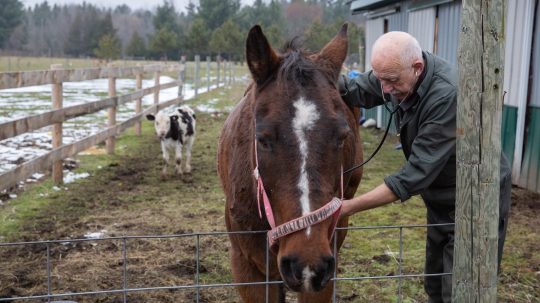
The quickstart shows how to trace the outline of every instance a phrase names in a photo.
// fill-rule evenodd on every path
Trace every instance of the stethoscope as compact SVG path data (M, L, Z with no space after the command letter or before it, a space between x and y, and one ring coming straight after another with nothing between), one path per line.
M381 92L383 100L383 104L386 110L390 113L390 117L384 134L382 139L377 147L374 152L370 155L368 159L359 164L357 164L350 168L344 171L343 174L349 173L350 172L356 169L361 167L370 161L378 152L382 146L388 134L391 124L393 116L397 111L399 109L399 105L392 105L393 109L388 106L388 103L392 103L386 99L385 96L383 89L382 82L381 85ZM406 98L407 98L409 94L405 97Z

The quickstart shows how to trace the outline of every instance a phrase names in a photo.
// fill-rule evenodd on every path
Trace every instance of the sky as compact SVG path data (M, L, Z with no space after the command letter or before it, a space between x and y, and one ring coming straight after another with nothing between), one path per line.
M119 5L126 4L135 10L140 8L151 10L162 4L164 0L85 0L86 3L92 4L101 7L108 7L113 8ZM198 6L199 0L168 0L173 3L176 9L181 12L185 12L185 7L191 2ZM79 0L46 0L50 5L58 4L62 5L67 4L80 4L83 2ZM36 4L44 2L45 0L19 0L26 6L24 7L31 6L33 7ZM241 0L242 6L247 5L251 5L255 0Z

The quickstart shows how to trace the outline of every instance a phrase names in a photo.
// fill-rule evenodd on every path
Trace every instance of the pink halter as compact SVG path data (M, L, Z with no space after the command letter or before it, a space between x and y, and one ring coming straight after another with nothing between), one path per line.
M258 169L257 142L255 137L254 145L256 166L253 172L253 176L257 182L257 200L259 215L261 219L262 217L260 197L262 196L266 217L271 228L268 232L268 239L270 248L275 252L277 249L277 241L278 239L287 235L307 228L323 221L332 216L332 224L328 236L330 240L334 233L339 217L341 209L343 197L343 166L341 169L341 199L335 197L329 202L322 207L303 216L292 220L277 226L276 225L271 205L269 199L265 190L263 182Z

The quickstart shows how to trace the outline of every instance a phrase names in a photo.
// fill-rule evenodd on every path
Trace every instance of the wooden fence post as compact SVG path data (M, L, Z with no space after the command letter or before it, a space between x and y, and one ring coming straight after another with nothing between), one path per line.
M209 92L210 91L211 81L210 82L211 77L210 68L211 62L211 58L210 56L206 56L206 62L207 80L207 92Z
M156 86L156 87L160 85L160 71L155 71L154 74L154 86ZM159 95L160 91L158 87L154 92L154 103L156 106L159 102Z
M53 109L59 109L63 107L63 83L56 80L56 76L52 85L52 105ZM52 141L52 148L55 149L60 147L63 143L63 122L53 124ZM54 183L58 184L63 182L63 164L62 160L54 162L52 166L52 178ZM62 64L52 64L50 68L53 70L58 70L63 68Z
M107 66L109 71L108 84L108 97L116 97L116 76L114 75L113 64L108 64ZM113 106L108 109L108 127L113 127L116 123L116 117L117 107ZM106 149L108 154L114 154L115 148L115 136L112 136L106 139Z
M181 62L180 60L181 65L181 69L178 72L178 77L181 82L179 85L178 94L179 98L181 96L183 96L183 88L185 80L185 74L186 58L185 56L181 56Z
M453 273L453 302L497 302L497 297L499 190L501 145L502 89L505 35L504 30L504 17L506 5L504 0L464 0L462 8L462 21L458 54L459 80L459 89L457 111L457 184L455 220L456 222Z
M200 78L199 72L200 74L200 55L195 55L195 67L194 85L195 87L194 92L194 96L196 99L198 95L198 91Z
M216 87L219 88L220 78L220 68L221 58L218 54L218 56L216 56L217 74Z
M142 82L143 76L142 72L138 72L136 75L136 89L141 91L142 87ZM142 109L142 97L136 100L135 106L135 110L136 114L137 114L141 113ZM139 119L139 121L135 123L135 134L137 135L141 135L141 122Z
M233 61L231 60L228 61L229 69L228 67L229 76L229 80L228 84L231 85L232 85L234 81L233 76Z

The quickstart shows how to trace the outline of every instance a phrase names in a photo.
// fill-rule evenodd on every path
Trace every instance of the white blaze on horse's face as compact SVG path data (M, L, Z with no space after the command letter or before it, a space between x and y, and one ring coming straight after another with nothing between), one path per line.
M299 144L299 152L301 159L299 180L298 183L298 187L301 194L300 200L302 211L302 215L305 215L311 212L309 200L309 180L307 175L306 164L308 156L308 143L306 139L306 131L310 130L313 127L320 116L314 103L307 101L302 97L292 104L296 110L292 123L294 134L295 134ZM309 226L306 230L307 235L309 236L311 230Z

